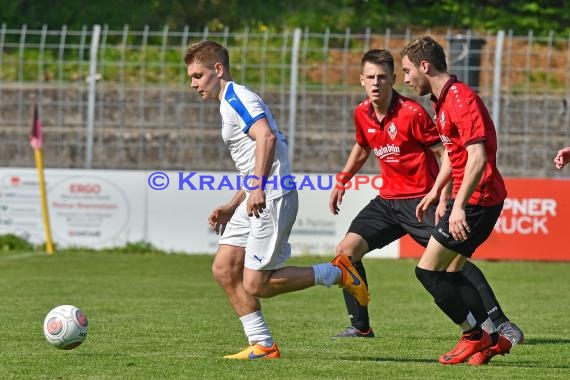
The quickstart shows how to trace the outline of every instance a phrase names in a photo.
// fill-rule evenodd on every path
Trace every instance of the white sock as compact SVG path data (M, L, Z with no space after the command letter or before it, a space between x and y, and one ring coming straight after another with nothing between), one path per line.
M471 312L469 312L466 319L463 323L459 324L459 326L462 330L464 332L468 331L472 329L477 326L477 322Z
M239 318L242 323L244 330L245 334L247 337L250 345L258 344L267 347L271 347L273 344L273 340L263 316L261 310L257 310L257 311Z
M313 268L315 276L315 285L323 285L329 287L334 284L338 283L342 275L342 270L331 263L324 263L322 264L317 264L313 265Z
M488 318L483 322L482 326L483 330L490 334L497 332L497 329L493 321L489 318Z

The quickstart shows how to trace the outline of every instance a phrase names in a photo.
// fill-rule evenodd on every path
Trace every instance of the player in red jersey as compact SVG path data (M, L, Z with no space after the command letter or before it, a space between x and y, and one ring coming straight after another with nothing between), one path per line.
M464 331L458 344L449 352L440 356L439 361L443 364L458 364L470 358L468 363L473 365L486 364L495 355L508 353L512 342L497 333L495 325L488 317L477 289L460 272L467 259L471 257L476 248L488 238L501 212L507 193L503 180L496 166L497 139L494 124L485 105L475 92L448 72L445 54L442 47L432 37L421 37L409 43L401 52L405 83L414 88L420 96L430 94L434 103L436 125L449 159L442 162L439 174L444 173L453 184L452 193L445 212L434 228L427 246L416 268L416 276L443 312ZM418 204L416 213L420 221L431 204L438 201L443 187L437 184Z
M338 176L339 182L332 192L329 206L333 214L337 214L345 192L343 184L359 171L372 151L376 155L382 175L383 183L379 193L354 219L345 237L337 247L337 254L349 255L362 278L366 281L366 272L361 260L366 253L385 246L407 234L424 247L428 244L435 220L444 212L449 195L444 191L437 214L432 206L423 221L419 222L416 216L416 208L420 201L434 186L439 171L435 151L440 155L444 152L438 132L430 116L420 104L401 95L393 89L395 81L393 56L386 50L374 49L364 54L361 61L361 83L368 97L355 108L354 117L356 132L356 142L342 171ZM479 290L485 302L485 306L494 322L503 326L506 333L509 327L522 339L522 333L504 314L482 272L469 261L462 272ZM360 305L349 292L344 292L345 301L351 321L351 326L335 336L340 338L357 337L375 337L369 322L368 307Z

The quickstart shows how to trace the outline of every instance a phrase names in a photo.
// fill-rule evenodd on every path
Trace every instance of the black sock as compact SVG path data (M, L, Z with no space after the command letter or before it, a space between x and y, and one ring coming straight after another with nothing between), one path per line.
M470 261L467 261L461 271L467 279L476 289L480 296L487 313L487 314L497 327L508 320L507 316L504 313L498 302L494 293L490 285L481 271L475 264Z
M493 346L497 344L499 337L499 333L495 331L496 332L490 333L491 339L491 346Z
M343 293L349 317L351 321L351 325L357 329L362 332L367 332L370 328L369 320L368 307L363 306L359 304L355 297L345 289L343 289ZM367 285L367 281L365 269L361 261L353 262L354 267L358 273L362 278Z
M468 281L462 272L447 272L446 275L452 283L456 284L458 290L465 304L476 320L480 326L488 317L487 313L482 301L479 293L472 283Z
M434 301L443 312L455 323L459 325L465 321L469 311L460 293L454 277L446 275L445 271L431 271L416 267L415 272L418 279L426 289L433 297Z

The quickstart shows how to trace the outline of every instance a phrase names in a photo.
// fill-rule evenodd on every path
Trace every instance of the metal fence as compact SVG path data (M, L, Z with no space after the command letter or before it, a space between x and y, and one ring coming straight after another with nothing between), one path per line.
M0 166L33 166L33 155L28 145L30 98L36 96L45 135L44 151L46 167L137 169L234 170L220 137L217 104L203 103L190 88L182 58L188 44L208 37L227 45L230 51L233 79L256 90L269 104L280 126L290 137L295 172L335 172L341 168L354 141L352 110L365 96L359 83L361 54L370 48L387 48L395 55L398 79L396 89L406 95L416 97L402 82L399 51L410 40L421 35L430 34L446 48L450 70L477 90L491 111L499 133L499 164L505 176L552 177L565 175L553 169L552 158L560 147L570 145L570 37L552 34L538 37L531 32L523 36L515 36L510 32L479 34L469 32L420 30L374 32L368 29L364 33L299 30L277 32L266 30L220 31L160 30L130 30L127 25L121 30L110 30L105 26L84 27L80 30L57 29L29 30L24 26L13 30L3 23L0 29ZM370 173L378 170L372 158L364 169ZM422 97L421 101L431 113L430 101Z

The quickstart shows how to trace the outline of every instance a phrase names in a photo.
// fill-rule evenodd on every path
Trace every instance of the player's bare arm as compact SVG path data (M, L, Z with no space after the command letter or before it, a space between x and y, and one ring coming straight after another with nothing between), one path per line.
M433 186L429 193L425 195L416 208L416 216L421 223L431 204L438 202L435 214L435 223L437 224L442 215L445 214L446 204L451 195L451 168L449 158L447 152L441 143L431 147L431 149L436 155L440 164L440 168Z
M268 177L274 159L275 151L276 137L269 125L265 117L256 121L249 130L249 135L256 141L255 160L254 176L260 179L253 183L251 187L254 188L250 193L247 203L247 212L249 216L256 216L258 219L266 206L266 195L263 186L263 179Z
M368 146L364 147L357 143L355 143L344 167L341 173L344 174L343 180L347 181L360 170L368 158L371 150ZM329 203L329 208L333 215L337 215L340 210L339 206L341 205L345 190L343 184L337 182L332 191Z
M439 198L439 202L436 208L435 215L435 223L437 224L442 217L445 213L447 207L447 203L451 197L452 189L452 182L450 179L446 184L442 190Z
M208 224L211 230L215 231L215 233L222 236L227 224L230 220L234 213L237 208L245 198L245 194L244 190L239 190L226 205L216 207L210 214L208 218Z
M468 145L466 148L468 156L465 168L463 181L458 191L449 220L449 224L450 232L455 240L466 240L470 229L466 221L465 211L465 207L468 201L480 180L487 163L487 159L484 142Z

